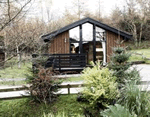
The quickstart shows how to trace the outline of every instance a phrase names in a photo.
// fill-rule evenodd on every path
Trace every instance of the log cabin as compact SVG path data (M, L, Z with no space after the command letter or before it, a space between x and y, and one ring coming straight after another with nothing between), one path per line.
M41 36L42 40L46 43L48 43L48 48L47 52L51 55L48 60L46 66L48 67L54 63L55 63L54 67L60 70L60 71L64 69L68 69L67 70L75 68L76 69L83 69L90 61L94 61L94 62L98 60L104 65L106 65L110 60L110 56L112 53L112 48L116 46L117 46L116 40L117 42L118 38L121 42L122 40L126 41L132 38L132 35L126 32L117 29L100 22L91 18L85 18L80 20L61 28L48 34ZM124 46L124 44L121 45Z

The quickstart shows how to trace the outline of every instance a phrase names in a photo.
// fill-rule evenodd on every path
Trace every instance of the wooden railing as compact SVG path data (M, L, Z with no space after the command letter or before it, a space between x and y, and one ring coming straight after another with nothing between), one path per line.
M55 54L57 55L53 55L54 59L53 64L53 68L56 70L62 71L65 70L70 70L68 71L73 70L83 70L83 69L86 65L86 55L84 54Z
M46 54L40 55L34 54L32 55L33 59L37 60L35 59L39 57L39 56L46 57L47 57L47 60L45 60L45 68L47 68L51 67L55 70L64 71L72 71L72 70L76 71L80 70L79 71L83 70L84 67L86 67L86 54ZM36 62L34 62L35 67L36 66Z

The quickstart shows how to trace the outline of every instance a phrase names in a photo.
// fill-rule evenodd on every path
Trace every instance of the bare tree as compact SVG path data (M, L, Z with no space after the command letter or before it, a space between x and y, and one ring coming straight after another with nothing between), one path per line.
M139 47L141 43L141 40L143 32L143 27L147 22L147 21L150 17L150 1L148 0L137 0L137 4L138 3L140 8L138 12L140 13L140 28L139 41Z
M78 15L78 20L82 18L80 17L84 14L86 7L84 0L74 0L74 2L73 3L77 10L76 14Z
M28 10L26 9L29 4L29 2L30 4L32 0L24 0L26 1L19 0L15 1L17 0L1 0L0 5L0 12L1 10L0 17L0 32L13 21L21 14L23 10Z
M149 7L150 1L148 0L126 0L128 8L128 12L127 16L126 14L127 18L125 18L125 20L128 24L128 25L130 28L132 32L134 40L135 40L135 45L138 46L139 44L139 47L141 43L141 39L143 34L143 27L146 23L148 19L149 15L150 5Z
M36 49L37 51L40 46L39 45L39 38L44 27L40 27L43 26L42 23L42 21L40 24L34 20L29 19L32 21L24 22L26 21L22 20L11 25L11 28L9 27L6 28L4 38L5 36L5 41L6 53L10 54L9 55L9 57L13 55L14 56L16 55L18 59L18 68L21 68L22 54L24 53L28 53L28 55L35 51Z

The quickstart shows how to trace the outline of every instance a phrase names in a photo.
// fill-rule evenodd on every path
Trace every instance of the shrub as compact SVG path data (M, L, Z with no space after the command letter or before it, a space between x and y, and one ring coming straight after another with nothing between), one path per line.
M61 81L56 78L52 77L53 76L53 72L49 69L39 68L37 75L33 75L37 77L34 77L31 83L32 84L30 88L31 96L34 97L35 100L41 102L47 103L48 102L52 102L56 99L57 95L56 93L58 90L58 85L60 82Z
M135 84L137 83L130 82L132 83L127 83L126 86L123 87L121 91L122 96L119 101L119 103L120 103L125 106L125 107L129 109L130 112L133 112L134 110L135 114L137 114L138 117L145 117L150 116L150 103L149 98L150 100L150 94L149 96L148 92L145 92L141 91L141 89L136 85Z
M82 90L83 97L86 101L87 103L88 101L88 107L87 104L84 108L89 111L93 110L92 109L96 110L103 109L114 101L118 95L117 84L116 82L115 84L116 78L117 77L113 77L111 72L110 72L108 68L100 68L100 66L98 63L92 68L86 68L83 72L82 76L81 77L85 79L85 81L86 87Z
M125 84L126 77L125 72L130 66L129 62L128 64L127 62L130 56L130 54L128 53L126 53L125 49L122 47L117 47L113 48L113 55L109 58L111 58L111 60L108 67L114 71L113 75L117 77L117 82L119 83L119 87L123 87L121 85Z
M126 61L128 61L131 54L127 52L126 52L125 48L121 47L115 47L113 50L113 55L111 56L111 60L108 66L112 71L113 69L113 75L117 77L117 80L119 89L124 86L126 82L135 81L139 81L140 79L140 77L138 71L134 68L132 71L130 68L130 71L128 70L131 66L131 64Z
M102 116L105 117L138 117L134 114L130 114L129 110L122 106L118 104L115 104L113 107L112 105L107 108L109 109L107 109L102 112L101 113Z
M125 72L126 76L125 75L126 79L126 83L130 83L131 82L135 83L135 81L138 85L140 83L140 79L141 79L139 72L136 68L137 67L133 67L133 69L129 69L129 70Z

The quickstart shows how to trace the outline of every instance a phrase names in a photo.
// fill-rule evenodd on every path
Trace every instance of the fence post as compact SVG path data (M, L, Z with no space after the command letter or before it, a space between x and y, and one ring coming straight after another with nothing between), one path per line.
M68 94L70 94L70 84L68 84Z
M60 54L59 57L59 72L61 70L60 65L61 67L60 62L61 62L60 59Z

